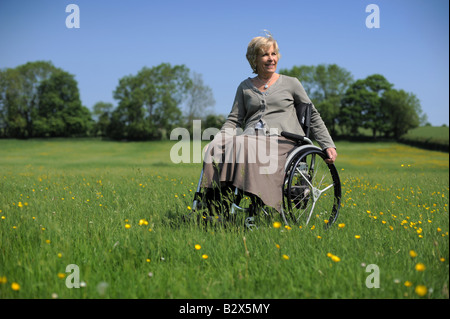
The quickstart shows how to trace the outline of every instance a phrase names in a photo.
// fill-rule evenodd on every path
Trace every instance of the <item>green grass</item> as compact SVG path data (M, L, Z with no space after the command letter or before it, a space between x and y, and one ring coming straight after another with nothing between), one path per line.
M449 150L449 127L440 127L424 126L411 130L400 138L400 141L407 144L424 148L429 149L438 150L448 152Z
M205 229L193 221L182 223L180 217L188 213L202 164L172 164L169 155L173 142L122 143L92 140L0 140L0 298L177 298L449 298L449 244L448 240L449 156L445 153L422 150L395 143L338 143L339 156L337 164L343 187L342 208L338 223L325 232L323 220L315 219L308 227L274 228L273 223L281 220L278 216L260 221L258 230L250 232L239 224L226 228L219 226ZM66 267L71 264L78 264L83 288L66 288ZM376 264L380 271L380 288L366 288L367 265ZM415 293L415 287L426 286L427 294L422 297ZM425 271L416 271L415 266L419 263L425 264ZM14 282L21 288L16 291L11 288ZM411 250L417 253L417 257L410 257ZM337 256L340 260L330 258L327 254Z
M405 137L414 138L428 138L434 141L440 141L447 144L449 143L449 127L445 126L438 127L428 126L423 126L410 130L405 136Z

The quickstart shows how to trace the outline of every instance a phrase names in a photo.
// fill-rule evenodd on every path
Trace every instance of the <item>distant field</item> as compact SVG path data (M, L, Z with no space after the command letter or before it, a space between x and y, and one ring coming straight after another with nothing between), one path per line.
M449 142L449 127L440 127L425 126L410 130L405 136L406 138L415 139L413 138L428 139L434 141L448 144Z
M409 132L401 137L400 141L407 144L428 149L444 151L449 152L449 127L440 127L424 126L409 131Z
M337 223L330 230L324 230L325 221L316 217L308 227L274 228L273 223L281 220L279 216L259 221L259 229L250 232L240 224L225 228L219 226L205 229L194 221L182 222L181 216L188 214L202 164L173 164L168 156L173 142L120 143L91 140L0 140L0 298L407 298L449 298L449 153L424 150L397 143L361 143L337 142L339 156L336 165L340 174L343 190L341 214ZM71 270L66 270L68 265L76 265L79 269L80 288L68 288L66 284L73 279ZM379 271L379 288L370 288L370 276L376 267Z

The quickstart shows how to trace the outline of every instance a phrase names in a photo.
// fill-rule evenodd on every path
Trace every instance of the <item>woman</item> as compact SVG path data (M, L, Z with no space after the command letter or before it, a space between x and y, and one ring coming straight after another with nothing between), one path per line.
M295 105L303 103L312 103L298 79L276 73L277 65L280 58L278 44L271 35L261 37L255 37L248 45L246 57L256 77L245 79L238 87L232 109L220 132L209 145L206 152L202 185L209 188L208 197L211 201L219 199L218 194L222 193L226 188L235 187L243 191L257 196L263 203L280 211L282 203L282 187L284 176L284 166L289 152L296 146L293 142L281 136L281 132L285 131L301 135L305 135L297 119ZM328 163L334 163L337 156L336 148L332 139L318 112L313 105L311 112L311 130L316 140L329 156Z

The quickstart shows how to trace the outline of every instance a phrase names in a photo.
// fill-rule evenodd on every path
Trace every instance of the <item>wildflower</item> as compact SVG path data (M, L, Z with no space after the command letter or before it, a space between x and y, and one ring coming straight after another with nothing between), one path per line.
M422 297L426 295L427 294L427 290L426 286L422 285L418 285L417 287L416 285L415 292L416 294Z
M49 244L52 242L48 239L44 241L48 244Z
M412 286L412 283L409 281L405 281L404 286L408 287Z
M207 259L210 257L206 254L204 254L203 253L202 258L206 260Z
M340 262L342 260L337 256L333 255L331 258L332 261L336 262Z
M360 235L356 235L354 236L356 239L360 239L362 237Z
M281 223L279 222L274 222L273 225L274 228L280 228L281 227Z
M289 225L285 225L285 227L287 230L291 230L292 229Z
M126 225L125 223L125 228L128 229L132 228L131 227L131 225L127 223Z
M193 247L197 250L200 250L201 249L201 245L197 244Z
M18 207L22 208L23 206L22 202L19 202L18 205Z
M332 261L337 262L338 262L342 260L337 256L334 255L330 253L327 253L327 257L331 258Z
M0 284L4 284L7 283L7 279L6 276L2 276L1 278L0 276Z
M152 261L148 258L147 257L146 262L150 263L148 262L150 262Z
M413 250L410 250L409 253L410 257L414 258L417 257L417 253Z
M418 271L423 272L426 268L424 264L422 263L418 263L418 265L417 263L415 267L416 271Z
M341 223L339 224L338 225L339 228L344 228L345 226L345 224L343 223Z
M14 282L11 284L11 289L15 291L19 291L20 289L20 285L18 283Z
M186 207L188 208L186 209L191 210L191 207L189 206Z
M58 278L63 279L65 278L66 274L64 273L58 273L57 277L58 275Z
M282 257L284 260L288 260L291 258L287 255L283 254Z
M279 244L275 244L276 248L279 249L280 249L280 245Z
M60 259L62 257L62 253L58 253L57 255Z

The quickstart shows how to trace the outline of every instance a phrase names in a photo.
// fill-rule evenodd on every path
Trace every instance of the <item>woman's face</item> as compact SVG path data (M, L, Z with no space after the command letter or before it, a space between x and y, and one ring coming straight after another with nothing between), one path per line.
M273 45L269 49L265 50L265 52L259 55L257 59L257 70L259 75L264 75L269 76L275 73L277 67L278 57Z

